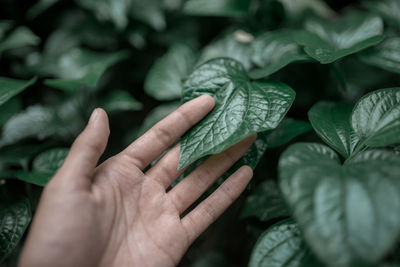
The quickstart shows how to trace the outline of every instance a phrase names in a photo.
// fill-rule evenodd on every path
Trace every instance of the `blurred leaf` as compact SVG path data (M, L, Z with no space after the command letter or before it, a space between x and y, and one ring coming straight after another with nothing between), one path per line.
M6 123L8 119L9 119L14 115L21 110L22 106L21 102L20 100L16 98L12 98L2 105L0 107L0 128Z
M283 68L290 63L300 61L308 61L312 60L303 50L301 46L296 43L293 38L293 32L286 30L279 30L281 31L267 32L256 38L252 45L252 52L251 61L256 65L256 69L253 69L249 74L250 78L257 79L266 77Z
M355 133L360 139L362 143L370 147L380 147L400 143L400 87L391 88L376 90L366 95L358 101L352 112L351 119L351 123Z
M18 179L30 184L32 184L43 187L49 182L53 175L49 173L45 173L34 171L31 172L27 171L17 171L16 170L15 175Z
M36 77L33 78L28 81L18 80L5 77L0 77L0 106L9 100L9 99L18 94L28 87L35 83L36 81Z
M305 52L309 55L323 64L331 63L341 58L357 52L368 47L375 45L383 39L383 22L379 17L357 13L350 13L339 20L330 22L319 19L308 20L305 25L306 31L297 32L295 37L297 42L305 46Z
M113 113L124 111L128 111L132 110L134 111L141 110L143 106L143 105L130 95L128 92L120 90L117 90L113 91L107 95L102 99L102 103L100 106L105 109L106 112L110 114Z
M257 185L253 192L247 197L243 208L241 214L241 218L255 217L262 221L267 222L273 219L284 217L289 217L290 213L287 208L286 204L280 191L277 185L274 181L269 180Z
M192 15L209 16L243 16L247 15L250 2L249 0L221 0L217 1L213 0L189 0L185 2L183 9L184 13Z
M30 19L32 19L36 17L45 11L53 5L59 1L60 0L40 0L36 3L28 10L27 15Z
M132 17L142 22L147 24L152 27L156 30L160 31L166 29L166 23L164 14L163 9L162 1L158 0L149 0L145 1L139 0L131 0L133 1L130 13Z
M301 237L297 224L291 219L287 219L273 225L264 232L259 238L253 249L248 267L272 266L277 267L290 266L294 267L299 266L320 266L316 259L310 254Z
M49 108L38 105L28 107L26 110L25 110L15 115L10 119L7 122L3 127L2 136L0 140L0 147L11 144L15 143L23 139L32 137L41 140L55 133L56 131L53 121L54 119L54 111Z
M248 136L252 134L276 128L290 107L295 97L295 92L285 84L276 82L250 82L243 65L235 60L226 58L217 58L200 66L189 76L184 85L183 103L203 94L208 94L214 97L216 104L214 108L204 119L185 134L181 140L180 160L178 165L180 169L205 156L221 152Z
M53 145L53 142L48 142L41 144L36 144L20 145L8 147L0 151L0 162L7 165L20 165L23 169L27 170L29 161L36 155L40 152L49 147Z
M54 148L52 149L51 149L41 153L34 159L33 164L33 171L41 172L44 173L55 174L56 171L60 168L68 154L69 150L70 149L64 148Z
M193 68L197 57L194 51L187 45L179 43L172 46L165 55L156 61L148 73L145 80L145 92L151 96L158 100L167 100L178 99L181 97L183 88L183 81Z
M312 129L311 125L309 123L289 118L284 118L280 123L274 130L268 131L266 140L268 147L272 148L281 146L289 142L294 138L302 134L307 132Z
M0 23L0 41L2 40L6 32L10 29L11 29L11 28L13 24L13 22L9 20L1 20Z
M372 12L376 13L382 17L387 23L394 26L399 30L400 30L400 2L397 0L381 0L377 1L365 1L363 4Z
M30 207L28 199L24 198L20 198L19 200L13 201L1 201L0 204L0 261L1 263L15 248L18 244L24 233L29 224L31 217Z
M334 17L335 13L324 1L318 0L279 0L284 6L286 11L290 14L291 17L295 17L300 15L305 11L309 9L313 11L318 15L325 18L329 18Z
M212 59L220 57L227 57L232 58L240 62L247 70L252 66L251 59L251 48L250 44L254 39L253 35L242 30L237 30L235 31L229 31L218 38L203 49L198 63L196 64L198 65L202 64Z
M0 40L0 54L6 50L11 49L19 48L25 46L36 45L40 43L40 38L34 34L31 30L23 26L20 26L14 30L4 38Z
M289 147L282 155L279 163L280 185L284 196L308 244L320 259L330 266L350 266L354 264L363 265L376 263L385 256L397 239L400 233L400 213L396 212L400 209L400 182L398 175L400 171L400 158L392 152L381 150L373 150L360 152L342 166L336 153L326 146L313 143L299 143Z
M396 37L394 38L390 38L385 40L378 45L369 49L364 52L360 53L360 60L365 63L374 66L379 67L385 70L393 72L400 74L400 37Z
M325 102L317 102L309 111L308 116L310 121L314 129L321 138L330 146L340 153L344 158L348 158L353 152L359 141L358 137L355 134L351 127L350 119L351 113L353 109L353 105L345 103Z
M75 49L70 52L59 59L57 69L54 69L54 75L61 78L59 79L47 79L43 82L48 86L56 88L69 92L74 92L84 86L95 87L99 79L108 67L128 57L129 53L126 51L122 51L110 53L102 53L79 49Z

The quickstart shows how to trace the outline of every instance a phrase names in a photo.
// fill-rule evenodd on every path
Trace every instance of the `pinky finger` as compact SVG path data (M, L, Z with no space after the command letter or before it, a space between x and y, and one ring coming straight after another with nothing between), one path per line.
M251 179L253 174L252 169L248 166L243 166L233 174L208 197L182 219L182 224L189 236L188 238L191 243L202 233L235 201L244 190Z

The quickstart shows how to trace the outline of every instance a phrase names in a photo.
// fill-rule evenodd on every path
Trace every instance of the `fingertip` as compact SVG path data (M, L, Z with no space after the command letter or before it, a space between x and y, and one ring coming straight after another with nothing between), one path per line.
M89 120L89 125L94 127L99 128L106 129L109 135L110 130L109 127L109 121L108 116L105 110L101 108L97 108L95 109L94 109Z
M197 98L202 101L203 101L208 108L211 109L215 106L215 102L214 98L210 95L206 94L204 94Z
M246 165L244 165L238 170L242 175L242 176L250 178L248 179L250 180L253 176L253 170L250 166Z

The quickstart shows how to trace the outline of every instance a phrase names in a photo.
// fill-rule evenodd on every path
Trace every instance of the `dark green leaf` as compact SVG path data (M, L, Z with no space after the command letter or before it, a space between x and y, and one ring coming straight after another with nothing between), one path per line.
M398 175L400 171L400 158L391 152L382 150L373 150L361 152L341 166L340 162L336 153L324 145L309 143L298 143L288 148L282 155L279 163L280 185L284 195L301 229L306 241L320 259L330 266L349 266L356 263L376 263L388 252L397 239L400 233L400 181Z
M379 67L385 70L393 72L400 74L400 40L399 36L394 38L388 38L378 45L369 49L364 52L360 54L360 59L365 63L374 66Z
M148 73L145 82L145 92L151 96L158 100L165 100L178 99L181 97L183 88L183 80L192 70L196 62L197 57L194 51L187 45L179 43L172 46L164 56L156 61Z
M364 5L372 12L374 12L381 16L387 23L392 25L400 29L400 2L397 0L387 0L373 1L371 0L364 3Z
M64 148L54 148L43 152L36 157L33 162L33 171L35 171L45 173L53 174L60 168L68 154L69 150L70 149Z
M33 157L45 149L53 145L51 141L43 144L35 144L23 145L8 147L4 149L0 150L0 162L6 165L18 165L22 167L26 170L28 169L28 164Z
M39 15L45 11L53 5L59 1L60 0L41 0L36 3L28 10L27 14L30 19L32 19Z
M284 6L287 13L289 13L291 17L296 17L300 15L304 12L308 10L312 10L313 11L321 17L328 18L334 17L335 13L335 12L330 8L328 4L321 0L298 0L294 1L290 0L279 0Z
M7 101L14 96L18 94L28 87L35 83L36 81L36 77L28 81L18 80L4 77L0 77L0 105L4 104Z
M251 134L276 128L290 107L296 94L291 88L284 84L276 82L250 82L242 65L234 59L220 58L209 61L197 68L188 78L185 83L183 97L184 102L203 94L209 94L214 97L216 105L209 115L184 135L181 141L180 161L178 167L180 169L195 161L207 155L218 153L223 151Z
M11 28L13 23L12 22L12 21L7 20L4 20L0 21L0 40L2 40L6 32Z
M187 14L193 15L212 16L242 16L247 15L250 2L249 0L226 0L222 1L208 0L189 0L185 3L183 11Z
M99 79L108 67L126 58L130 54L126 51L122 51L110 53L100 53L76 48L62 56L58 61L57 67L53 69L53 74L61 79L47 79L43 82L48 86L71 92L75 92L81 87L86 86L91 87L95 87Z
M18 171L14 173L16 174L15 175L18 179L28 183L43 187L49 182L53 175L49 173L45 173L34 171L31 172L27 171Z
M288 118L284 118L278 126L272 131L268 132L268 136L266 141L269 148L277 147L281 146L287 143L297 136L307 132L312 129L311 125L309 123L301 121Z
M2 105L0 107L0 127L2 127L7 121L9 119L14 115L21 110L22 106L21 102L20 100L16 98L13 98L11 99Z
M39 44L40 40L40 38L34 34L31 30L25 27L21 26L12 31L10 34L0 41L0 54L6 50L11 49L27 46Z
M255 189L247 198L241 213L241 218L256 217L262 221L269 222L271 219L275 219L281 217L289 217L290 213L287 208L284 200L279 188L274 181L270 180L257 185Z
M9 202L11 201L2 201L0 204L0 261L1 263L14 249L17 245L24 233L31 219L31 215L29 203L28 199L24 198L18 199L20 200Z
M283 68L290 63L298 61L308 61L312 59L303 51L302 47L295 42L293 38L293 31L281 30L280 31L268 32L260 36L258 36L252 44L252 51L251 60L256 65L256 69L252 70L249 74L250 77L256 79L262 78L268 76L277 71Z
M132 110L136 111L142 109L143 105L130 95L128 92L120 90L117 90L113 91L104 97L102 101L101 107L104 108L107 113L113 113L123 111L128 111Z
M296 33L296 41L305 46L306 53L323 64L331 63L343 57L360 51L361 50L379 43L382 39L383 27L383 22L379 17L357 13L351 13L339 20L330 22L315 19L307 21L305 25L306 31Z
M366 95L360 99L354 108L351 119L351 123L355 133L358 136L362 143L370 147L380 147L400 143L400 87L390 88L377 90Z
M254 247L250 258L249 267L257 267L272 266L277 267L290 266L294 267L299 266L318 266L319 264L309 252L302 239L297 224L291 219L283 220L267 229L259 238L255 246Z
M359 141L358 137L354 133L351 127L350 117L353 109L353 105L345 103L325 102L318 102L309 110L308 115L310 121L314 129L317 133L324 141L338 152L345 158L348 158L353 152Z
M149 0L145 1L139 0L133 0L130 14L132 17L152 27L156 30L161 31L165 29L166 23L162 4L160 0Z

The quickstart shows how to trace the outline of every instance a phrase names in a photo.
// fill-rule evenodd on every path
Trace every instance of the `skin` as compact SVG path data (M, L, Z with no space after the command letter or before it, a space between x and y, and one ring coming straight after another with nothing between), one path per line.
M192 204L231 166L243 155L255 140L255 136L250 136L221 154L214 155L188 175L185 179L169 190L169 186L184 170L178 171L177 166L179 159L179 143L170 150L153 166L145 172L143 171L149 164L166 150L183 134L206 115L215 105L212 97L205 95L186 103L155 126L120 153L108 159L96 167L98 161L106 147L109 134L109 127L107 115L102 109L95 109L87 126L74 142L68 156L63 165L45 188L18 265L22 267L71 266L119 266L176 266L194 240L229 207L245 188L252 176L251 167L243 166L230 177L212 194L181 219L180 215Z

